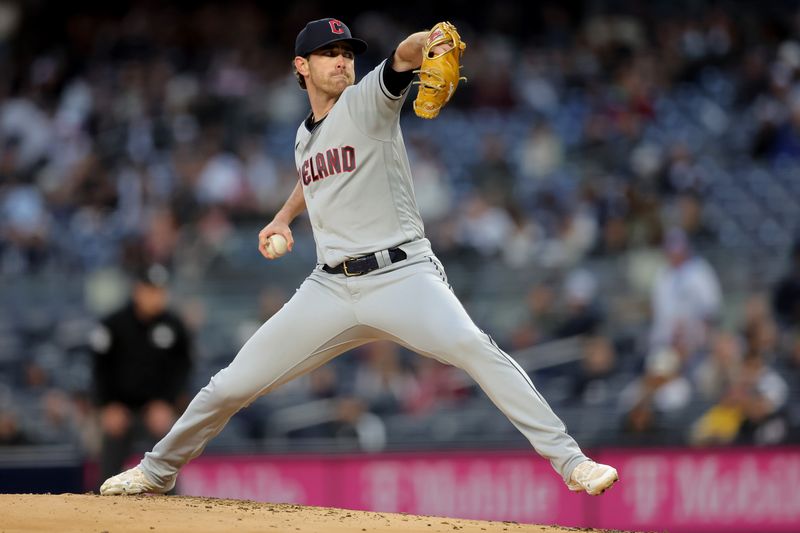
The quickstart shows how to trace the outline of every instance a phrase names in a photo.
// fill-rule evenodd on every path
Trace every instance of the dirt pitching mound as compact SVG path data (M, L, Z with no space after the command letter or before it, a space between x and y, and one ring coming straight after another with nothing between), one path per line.
M593 530L531 525L506 522L467 520L388 513L380 513L294 505L180 496L101 496L93 494L36 495L32 494L0 494L0 532L63 532L126 533L130 532L179 533L231 532L330 533L348 532L459 533L551 533L601 530Z

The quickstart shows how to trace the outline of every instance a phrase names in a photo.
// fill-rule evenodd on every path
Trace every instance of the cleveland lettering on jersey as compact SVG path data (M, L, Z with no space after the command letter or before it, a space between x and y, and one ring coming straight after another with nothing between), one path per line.
M302 165L299 172L304 186L308 186L313 182L318 181L332 175L352 172L357 167L355 149L351 146L345 146L338 148L332 148L323 152L319 152L305 160Z

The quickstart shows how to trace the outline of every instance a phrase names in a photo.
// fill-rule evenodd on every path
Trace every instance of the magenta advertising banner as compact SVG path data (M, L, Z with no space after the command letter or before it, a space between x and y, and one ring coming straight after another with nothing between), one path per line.
M800 448L774 449L739 449L706 451L630 449L599 452L593 457L618 467L622 481L607 494L596 498L569 492L547 462L535 454L523 452L462 452L329 456L204 456L185 466L179 478L179 490L183 494L441 516L640 531L701 532L800 532Z
M341 499L338 506L381 511L480 519L548 523L575 523L576 507L581 507L582 501L579 496L566 491L561 479L544 460L533 460L529 455L499 455L486 454L476 455L444 454L438 455L384 457L369 460L349 459L341 464Z
M633 530L683 532L800 532L800 449L794 448L774 449L723 449L711 451L662 450L656 451L619 451L602 453L602 461L616 465L624 481L603 497L602 505L596 505L595 515L599 524L605 527Z

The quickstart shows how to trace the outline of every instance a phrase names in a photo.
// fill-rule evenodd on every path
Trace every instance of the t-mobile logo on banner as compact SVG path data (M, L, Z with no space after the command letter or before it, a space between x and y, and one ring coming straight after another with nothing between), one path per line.
M648 522L658 515L664 512L663 507L668 497L666 485L661 481L669 475L670 467L668 460L655 456L643 455L630 460L626 465L625 471L630 482L623 486L624 500L633 507L633 516L637 522Z

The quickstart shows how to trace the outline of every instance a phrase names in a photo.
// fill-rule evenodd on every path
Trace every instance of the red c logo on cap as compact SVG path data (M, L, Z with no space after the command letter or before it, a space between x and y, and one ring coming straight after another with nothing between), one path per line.
M331 29L331 32L335 34L340 34L344 33L343 24L340 20L332 19L328 21Z

